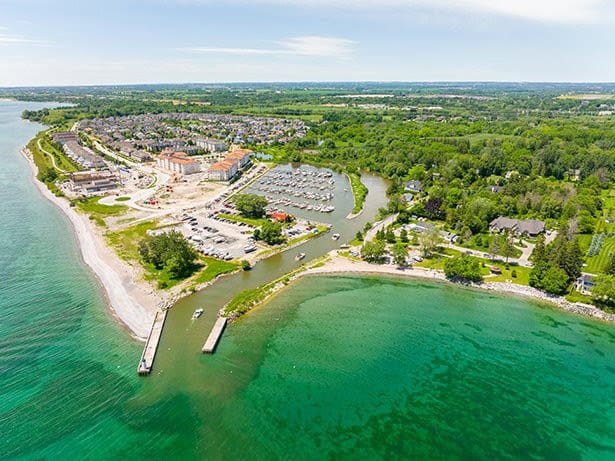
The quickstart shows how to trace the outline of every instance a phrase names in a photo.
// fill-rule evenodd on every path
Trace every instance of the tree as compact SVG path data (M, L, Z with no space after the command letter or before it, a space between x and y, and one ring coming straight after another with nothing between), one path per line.
M258 238L262 240L268 244L273 245L279 244L284 242L286 240L282 234L282 227L281 223L276 222L266 221L262 225L258 234ZM257 234L255 233L255 239Z
M615 256L611 255L608 259L608 260L603 270L604 273L608 275L615 275Z
M364 237L362 232L360 230L356 232L355 239L359 241L363 241Z
M497 255L498 255L500 251L499 240L500 240L498 235L494 235L491 241L489 248L489 252L491 259L495 259Z
M559 261L559 267L563 269L568 275L570 281L577 279L581 274L582 269L584 262L584 257L579 245L578 239L574 238L565 244L560 254Z
M470 282L478 282L482 281L481 266L477 259L466 255L462 255L447 259L444 266L444 270L446 277L452 280Z
M364 260L371 262L381 263L383 259L385 252L385 245L384 241L376 240L371 242L365 242L361 250L361 255Z
M392 252L395 263L399 266L405 266L407 262L406 259L408 254L408 250L406 246L402 243L399 242L394 244L392 248Z
M431 252L437 248L440 242L440 235L439 230L435 227L424 230L419 236L419 243L423 256L428 256Z
M562 294L566 292L569 284L569 280L568 275L565 271L558 267L554 266L550 266L544 273L541 281L542 289L549 293L554 294Z
M393 231L391 226L388 226L384 235L386 242L392 244L396 242L396 238Z
M513 236L510 232L506 231L500 237L500 247L502 255L505 257L505 262L507 263L509 262L509 258L513 253L515 249L513 241Z
M174 231L169 232L147 237L140 242L138 250L141 257L144 262L152 265L159 270L166 269L172 278L181 278L190 274L194 266L194 261L197 255L196 252L184 238L180 232Z
M608 275L601 275L595 278L594 285L591 290L593 298L597 303L604 306L613 307L615 306L615 275L606 274Z
M400 241L403 243L408 243L409 241L408 234L405 228L402 228L400 232Z
M267 199L257 194L239 194L233 197L233 201L236 208L243 216L251 218L262 218L265 214L265 208L268 204Z

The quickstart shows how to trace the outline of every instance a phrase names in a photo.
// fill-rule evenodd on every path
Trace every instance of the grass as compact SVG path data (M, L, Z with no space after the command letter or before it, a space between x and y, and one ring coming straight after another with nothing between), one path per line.
M71 201L71 204L75 206L79 210L89 215L90 219L96 222L100 226L106 226L104 218L112 216L117 216L126 212L129 208L124 205L108 205L100 204L99 201L101 197L90 197L88 198L82 198Z
M119 231L108 232L104 235L111 246L112 246L120 258L129 261L139 260L138 245L141 240L147 235L147 231L156 228L157 224L155 221L146 221Z
M592 299L590 296L584 295L575 290L572 291L572 292L566 295L565 296L566 300L573 303L578 302L588 304L593 304Z
M222 213L217 214L220 218L229 220L234 222L243 223L255 227L259 227L263 225L268 219L260 218L262 219L249 218L238 215L234 215Z
M509 265L509 269L506 269L505 264L501 263L493 262L481 259L481 261L485 263L486 267L483 268L483 276L491 274L490 267L494 266L500 268L503 274L485 277L484 281L491 282L505 282L509 280L516 284L527 286L529 285L529 276L531 269L526 267ZM516 273L516 277L511 276L514 270Z
M615 255L615 238L605 237L601 250L598 255L590 257L586 257L586 265L583 269L584 272L588 272L593 274L597 274L602 272L606 266L610 254ZM584 253L586 255L592 239L592 235L580 235L578 236L581 249Z
M363 209L363 205L366 197L368 193L368 188L362 183L359 175L353 173L349 173L348 175L350 182L351 187L354 198L354 206L352 212L353 214L357 214Z
M495 235L491 234L478 234L473 236L466 241L457 244L457 245L473 250L480 251L485 253L489 253L490 247ZM519 258L522 254L522 250L515 246L510 257L515 258ZM518 245L516 241L514 245ZM499 254L499 256L504 256Z
M224 261L213 258L202 256L200 259L205 266L194 278L192 281L194 286L209 282L220 275L232 272L240 268L241 263Z
M82 168L75 163L64 154L65 153L56 147L56 146L47 135L45 132L42 136L36 136L40 141L42 148L48 152L52 154L58 167L63 169L67 172L72 172L82 170Z
M115 199L118 202L122 202L131 200L130 199L130 197L126 196L121 196L123 197L119 197Z

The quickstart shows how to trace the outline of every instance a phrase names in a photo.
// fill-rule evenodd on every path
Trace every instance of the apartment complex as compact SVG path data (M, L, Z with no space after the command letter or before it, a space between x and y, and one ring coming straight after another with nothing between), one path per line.
M239 170L247 165L253 155L253 151L246 149L237 149L227 155L224 160L212 164L208 170L208 179L213 180L219 180L224 181L229 180L235 176Z
M184 175L188 175L201 172L200 164L197 160L189 158L184 152L164 152L157 158L157 165L161 168L166 170Z

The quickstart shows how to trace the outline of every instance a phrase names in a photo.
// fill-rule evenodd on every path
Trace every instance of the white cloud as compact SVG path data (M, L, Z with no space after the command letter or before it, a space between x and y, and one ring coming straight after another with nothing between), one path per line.
M352 52L357 42L348 39L331 37L315 36L301 36L282 41L277 41L273 42L279 47L273 48L254 48L232 47L219 47L203 46L180 48L181 51L200 53L210 53L240 55L281 55L314 56L344 58L349 56Z
M433 11L439 13L454 13L499 15L541 22L569 23L573 24L607 22L615 21L615 3L610 0L215 0L216 5L223 2L230 3L268 4L275 5L324 9L329 8L385 10L389 9ZM214 3L214 0L174 0L181 3Z
M9 35L4 32L8 30L8 28L0 25L0 46L6 45L19 44L30 44L45 45L49 44L49 42L41 40L27 38L22 36L16 35Z

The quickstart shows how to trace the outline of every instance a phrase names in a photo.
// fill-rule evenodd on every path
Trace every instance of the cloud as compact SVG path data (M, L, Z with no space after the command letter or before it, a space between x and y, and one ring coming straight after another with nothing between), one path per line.
M216 0L216 5L223 2L235 4L267 4L279 6L326 9L337 8L357 10L377 10L384 11L391 9L414 11L418 10L437 13L498 15L540 22L580 24L585 23L612 22L615 17L615 6L611 0ZM181 3L195 3L212 4L214 0L174 0Z
M0 25L0 46L4 46L18 44L48 45L49 42L42 40L26 38L22 36L9 35L3 32L4 31L8 30L8 28Z
M331 37L315 36L301 36L282 41L274 41L273 43L278 46L274 48L254 48L232 47L220 47L202 46L182 48L180 50L185 52L227 54L234 55L280 55L313 56L343 58L347 58L352 53L357 42L348 39Z

